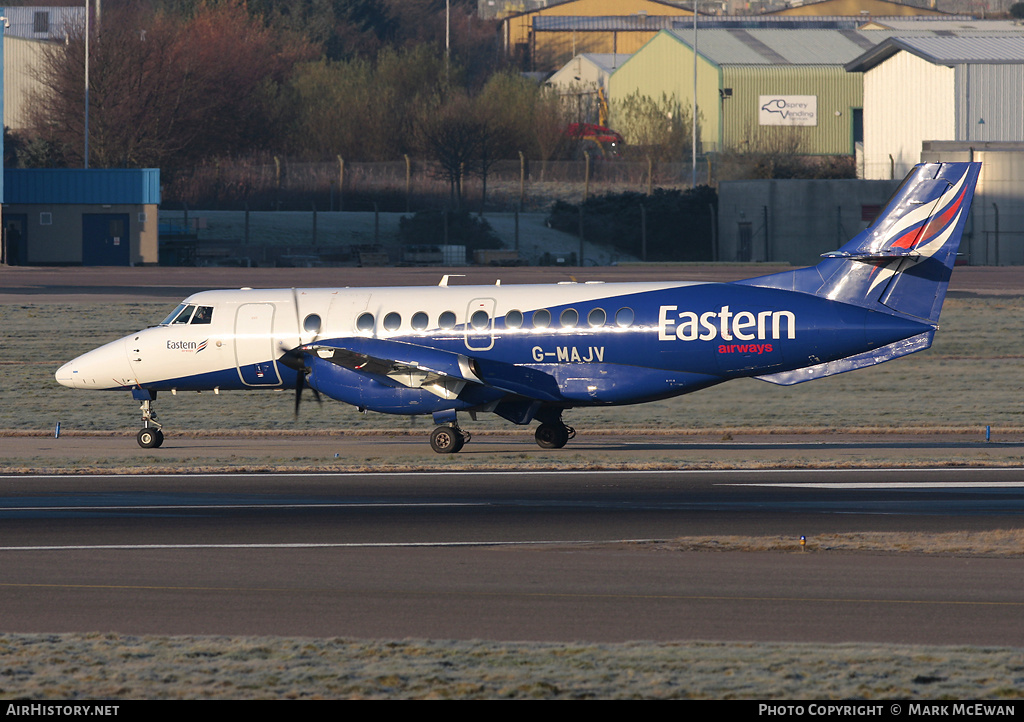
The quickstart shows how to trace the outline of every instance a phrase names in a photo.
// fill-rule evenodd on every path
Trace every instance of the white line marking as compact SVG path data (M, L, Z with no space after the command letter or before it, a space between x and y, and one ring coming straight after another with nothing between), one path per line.
M145 478L162 479L228 478L233 479L314 478L383 477L405 477L500 476L523 476L523 470L468 470L385 472L285 472L241 473L227 472L217 473L145 474L86 474L0 475L0 480L63 479L67 480ZM594 470L540 470L527 472L532 476L551 475L565 476L652 475L704 475L753 474L777 475L784 474L800 475L863 474L872 473L903 474L914 473L949 474L969 472L975 474L1010 472L1024 472L1024 467L933 467L895 468L881 467L867 468L843 468L822 469L805 468L797 469L722 469Z
M946 482L937 481L931 482L924 481L920 482L792 482L751 483L747 484L721 484L721 486L764 487L808 488L829 489L967 489L990 488L1008 488L1017 489L1024 488L1024 481L1009 481L1005 482L995 481L988 482L982 481Z
M579 540L503 541L439 542L418 542L394 543L390 542L372 543L359 542L347 543L235 543L213 544L137 544L0 546L0 552L39 551L116 550L214 549L281 549L356 548L477 547L542 545L579 545L621 543L649 543L661 540L652 539L598 540L597 541Z
M310 503L225 504L132 505L30 506L0 506L0 512L39 511L53 512L60 511L86 512L93 511L123 511L144 512L148 511L262 509L280 509L385 508L436 507L440 508L461 507L490 506L487 502L470 503L466 502L424 503L381 503L377 502L357 503Z

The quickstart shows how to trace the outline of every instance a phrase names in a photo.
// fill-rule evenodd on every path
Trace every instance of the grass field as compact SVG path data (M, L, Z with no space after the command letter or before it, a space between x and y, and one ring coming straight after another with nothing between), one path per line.
M643 405L566 412L566 422L580 429L668 430L675 429L753 429L757 430L899 428L1017 428L1024 425L1024 296L976 296L947 299L937 339L930 350L878 366L791 387L781 387L747 378L679 398ZM160 321L171 307L164 303L84 303L67 306L55 304L1 304L0 364L5 372L6 402L0 408L0 430L52 430L59 421L63 430L119 431L139 427L138 405L128 393L78 391L59 386L52 375L62 363L94 347ZM156 405L162 423L175 430L329 430L427 428L430 420L358 412L355 408L328 400L320 408L308 397L298 420L293 415L294 394L288 391L162 394ZM506 429L511 425L486 413L475 422L463 419L467 430Z
M1022 693L1020 648L925 647L886 645L729 644L706 640L660 644L527 644L469 641L187 637L139 637L111 634L0 634L0 647L10 673L0 688L0 699L337 698L440 698L573 699L588 698L831 699L1018 699ZM1024 296L949 297L933 349L879 366L788 388L745 379L672 400L637 406L568 412L565 420L579 429L755 431L984 428L1024 428ZM58 386L52 374L62 363L101 344L160 321L171 308L165 303L0 304L0 364L5 372L5 402L0 407L0 430L51 432L58 421L67 431L127 431L139 427L138 404L127 394L78 391ZM308 399L296 421L291 391L161 395L157 405L161 420L174 430L333 430L410 429L408 418L361 413L341 403L326 401L321 408ZM1020 555L1021 531L1009 530L980 538L953 531L939 538L837 537L828 546L848 552ZM667 541L664 549L749 550L765 540L676 540ZM510 428L501 418L485 415L463 424L470 431ZM424 432L431 422L420 419L415 427Z

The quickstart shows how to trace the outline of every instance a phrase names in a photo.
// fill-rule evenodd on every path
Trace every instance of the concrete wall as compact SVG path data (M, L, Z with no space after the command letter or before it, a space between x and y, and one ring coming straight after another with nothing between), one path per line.
M982 167L972 207L971 217L960 250L971 265L1024 265L1024 143L1016 142L926 142L922 144L921 162L950 161L981 161Z
M749 181L723 181L719 187L718 260L726 262L746 261L791 263L796 266L812 265L820 261L820 254L836 249L869 225L870 220L884 205L901 181L823 180L753 180ZM750 242L743 241L744 229Z

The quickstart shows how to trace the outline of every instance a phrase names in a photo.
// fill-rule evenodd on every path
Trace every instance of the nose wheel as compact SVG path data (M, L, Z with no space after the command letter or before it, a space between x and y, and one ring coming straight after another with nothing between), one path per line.
M164 438L161 428L161 424L157 421L155 412L152 408L152 398L143 398L140 409L142 413L143 428L137 433L137 441L140 447L145 448L157 448L162 445Z
M148 427L140 430L137 435L137 441L141 448L157 448L162 445L164 438L162 431L158 428L152 428Z

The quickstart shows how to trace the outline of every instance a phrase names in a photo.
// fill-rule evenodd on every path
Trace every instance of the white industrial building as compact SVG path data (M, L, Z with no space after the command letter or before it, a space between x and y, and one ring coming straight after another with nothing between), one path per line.
M585 53L576 56L548 79L546 83L558 91L565 101L568 109L578 122L607 123L608 107L607 102L609 77L631 56L627 54L601 53Z
M564 66L553 74L546 82L563 92L584 91L595 92L599 89L607 93L608 89L607 82L613 72L632 56L628 54L595 53L578 54Z
M1024 36L1015 35L890 37L845 66L847 71L864 73L863 126L863 157L857 160L863 177L869 179L900 179L921 159L922 143L927 141L992 142L1024 142Z

